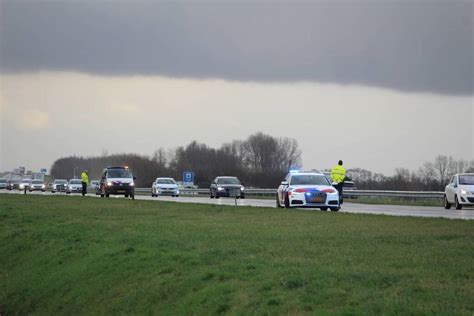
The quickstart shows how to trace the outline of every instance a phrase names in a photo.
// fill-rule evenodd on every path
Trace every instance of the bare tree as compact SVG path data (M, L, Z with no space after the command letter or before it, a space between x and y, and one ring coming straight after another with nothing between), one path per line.
M449 179L450 175L450 170L452 163L452 157L450 157L443 155L438 155L435 159L434 163L434 167L438 175L438 179L441 186L447 183Z

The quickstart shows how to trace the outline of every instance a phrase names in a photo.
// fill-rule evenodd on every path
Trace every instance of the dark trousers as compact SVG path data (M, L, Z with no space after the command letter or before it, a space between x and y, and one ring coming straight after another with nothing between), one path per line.
M85 196L87 192L87 184L86 182L82 182L82 196Z
M339 198L340 204L343 204L343 182L341 183L336 184L338 185L334 185L334 186L339 193Z

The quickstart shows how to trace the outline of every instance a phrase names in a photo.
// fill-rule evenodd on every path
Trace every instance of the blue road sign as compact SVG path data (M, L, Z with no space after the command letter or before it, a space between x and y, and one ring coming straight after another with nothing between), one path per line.
M183 183L188 184L194 185L194 172L186 171L184 172L183 173Z
M46 172L47 174L47 169L46 168L42 168L40 171L40 172L45 174Z

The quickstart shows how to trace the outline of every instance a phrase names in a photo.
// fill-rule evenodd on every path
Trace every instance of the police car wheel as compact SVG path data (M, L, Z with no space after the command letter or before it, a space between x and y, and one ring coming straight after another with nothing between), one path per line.
M286 194L284 202L285 208L289 208L290 206L290 204L288 194Z
M321 209L320 207L321 211L326 211L329 209L326 207L322 207Z
M340 209L340 207L335 207L337 208L331 208L331 211L336 212L338 212Z
M279 200L278 193L276 196L276 204L277 208L282 208L282 207Z

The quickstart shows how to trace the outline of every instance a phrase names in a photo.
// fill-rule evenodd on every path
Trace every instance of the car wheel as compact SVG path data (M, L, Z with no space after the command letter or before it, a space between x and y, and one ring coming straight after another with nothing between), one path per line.
M51 193L55 193L55 191L51 191Z
M285 208L289 208L290 206L290 204L288 194L287 195L286 193L284 202Z
M451 204L449 202L447 198L447 196L445 196L444 199L444 207L445 209L449 209L451 208Z
M110 197L110 194L109 193L105 193L105 197L108 198Z
M243 195L239 198L244 199L246 198L245 195Z
M330 209L332 210L330 211L338 212L340 209L340 207L335 207Z
M130 196L127 194L125 194L124 197L127 198Z
M178 195L174 196L178 198L180 196Z
M280 203L278 194L276 194L276 207L278 208L282 208L281 204Z
M455 207L457 210L461 210L462 209L462 205L460 204L457 196L455 196Z
M321 207L321 209L320 207L321 211L326 211L329 209L326 207Z

